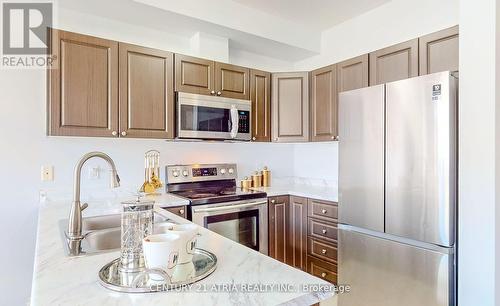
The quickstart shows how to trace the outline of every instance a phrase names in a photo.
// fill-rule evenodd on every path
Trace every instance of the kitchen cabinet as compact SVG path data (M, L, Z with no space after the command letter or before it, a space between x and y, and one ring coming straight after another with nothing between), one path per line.
M269 255L274 258L289 265L299 269L305 270L307 262L307 199L293 196L269 197Z
M119 118L118 93L118 42L59 30L51 29L50 33L51 41L51 52L54 58L53 67L48 72L48 134L60 136L97 136L104 137L118 136Z
M119 83L120 101L120 137L161 138L174 138L174 108L173 75L173 53L169 52L122 43L119 43L119 65L120 79Z
M179 206L175 207L169 207L163 208L170 212L174 214L183 218L187 219L187 207L185 206Z
M310 115L311 141L325 141L336 140L338 135L338 106L337 83L337 67L335 64L312 71L311 74L311 92Z
M250 99L252 103L252 123L251 121L252 129L252 141L269 142L271 139L271 74L268 72L252 69L250 71Z
M321 278L334 284L337 284L337 277L338 279L337 273L338 269L336 264L322 260L312 256L308 256L308 264L307 262L308 267L307 272L317 277Z
M179 54L175 54L175 91L207 95L216 95L231 98L243 99L248 100L250 93L250 70L247 68L213 61Z
M376 85L399 80L418 76L418 64L419 60L418 55L418 39L414 39L409 41L405 42L372 52L369 55L369 81L370 85Z
M420 71L420 75L422 75L444 71L458 71L459 67L459 26L448 28L419 38L419 49Z
M368 57L369 59L368 53L360 56L346 60L337 64L337 91L340 92L352 90L361 88L369 86L369 70L368 66L369 62Z
M240 99L249 100L250 94L250 88L249 90L250 82L250 69L242 67L218 62L215 62L215 82L216 94L224 97Z
M308 72L294 72L292 73L276 73L272 74L272 97L271 101L272 109L271 113L272 123L272 142L307 142L309 139L309 95Z
M179 54L175 54L175 90L178 91L206 95L215 94L215 85L214 76L215 62L210 60L192 57Z

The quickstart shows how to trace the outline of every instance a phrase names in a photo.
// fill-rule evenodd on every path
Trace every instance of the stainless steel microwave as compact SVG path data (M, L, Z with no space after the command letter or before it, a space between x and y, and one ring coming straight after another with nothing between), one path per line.
M176 109L177 115L177 138L192 139L247 140L251 140L251 101L238 99L227 98L216 96L209 96L178 92L177 97Z

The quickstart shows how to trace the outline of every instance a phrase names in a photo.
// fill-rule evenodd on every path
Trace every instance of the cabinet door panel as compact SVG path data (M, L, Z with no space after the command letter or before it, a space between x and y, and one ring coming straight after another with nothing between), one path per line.
M48 73L49 96L48 100L49 106L49 135L84 136L112 136L112 131L118 131L118 46L117 42L69 32L51 29L51 52L57 58L52 69Z
M288 216L288 212L289 196L280 196L278 197L270 197L268 206L269 220L268 229L269 227L269 256L282 262L286 262L287 254L287 240Z
M368 53L360 56L347 60L337 64L337 88L338 92L347 91L361 88L369 86L368 78L369 80L368 67Z
M272 95L272 140L275 142L307 142L309 138L309 112L308 89L308 72L297 72L295 73L278 73L272 75L272 86L273 90Z
M221 96L230 98L243 99L249 100L249 86L250 70L246 68L228 64L216 62L215 65L215 85L216 91L221 91Z
M418 76L418 39L415 39L389 47L370 53L370 85L376 85L399 80Z
M175 54L175 90L177 91L200 94L210 95L214 88L214 62L209 60L187 56L179 54Z
M126 137L163 138L174 138L174 103L173 80L173 53L121 43L120 50L120 132L126 132Z
M312 91L311 96L311 141L325 141L334 140L337 135L337 116L338 104L336 84L336 65L333 65L315 70L311 72L311 87Z
M287 232L288 233L287 246L287 254L286 263L294 267L302 270L306 270L307 244L307 199L302 197L290 196L289 207L289 220Z
M432 73L444 71L458 71L459 59L459 27L455 26L447 29L424 36L419 39L419 45L420 75L430 74Z
M271 88L271 73L252 69L250 73L250 99L252 102L252 141L270 142L271 138Z

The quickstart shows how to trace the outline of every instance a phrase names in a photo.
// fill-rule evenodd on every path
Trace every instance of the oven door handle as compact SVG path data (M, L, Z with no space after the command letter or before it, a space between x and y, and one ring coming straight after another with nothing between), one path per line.
M228 210L238 208L246 208L255 206L259 206L265 204L267 204L267 201L260 201L258 202L246 203L242 204L225 206L213 207L201 208L197 208L193 207L193 213L207 212L211 212Z

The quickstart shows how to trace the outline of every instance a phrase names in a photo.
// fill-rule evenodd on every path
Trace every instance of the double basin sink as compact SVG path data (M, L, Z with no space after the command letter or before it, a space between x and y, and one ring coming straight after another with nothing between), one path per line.
M82 218L82 232L84 237L78 245L73 245L67 240L68 220L66 219L59 221L59 226L63 241L66 253L70 256L85 256L118 250L121 246L121 214L114 214L108 215ZM155 212L154 215L154 223L159 224L167 222L174 223L173 221Z

